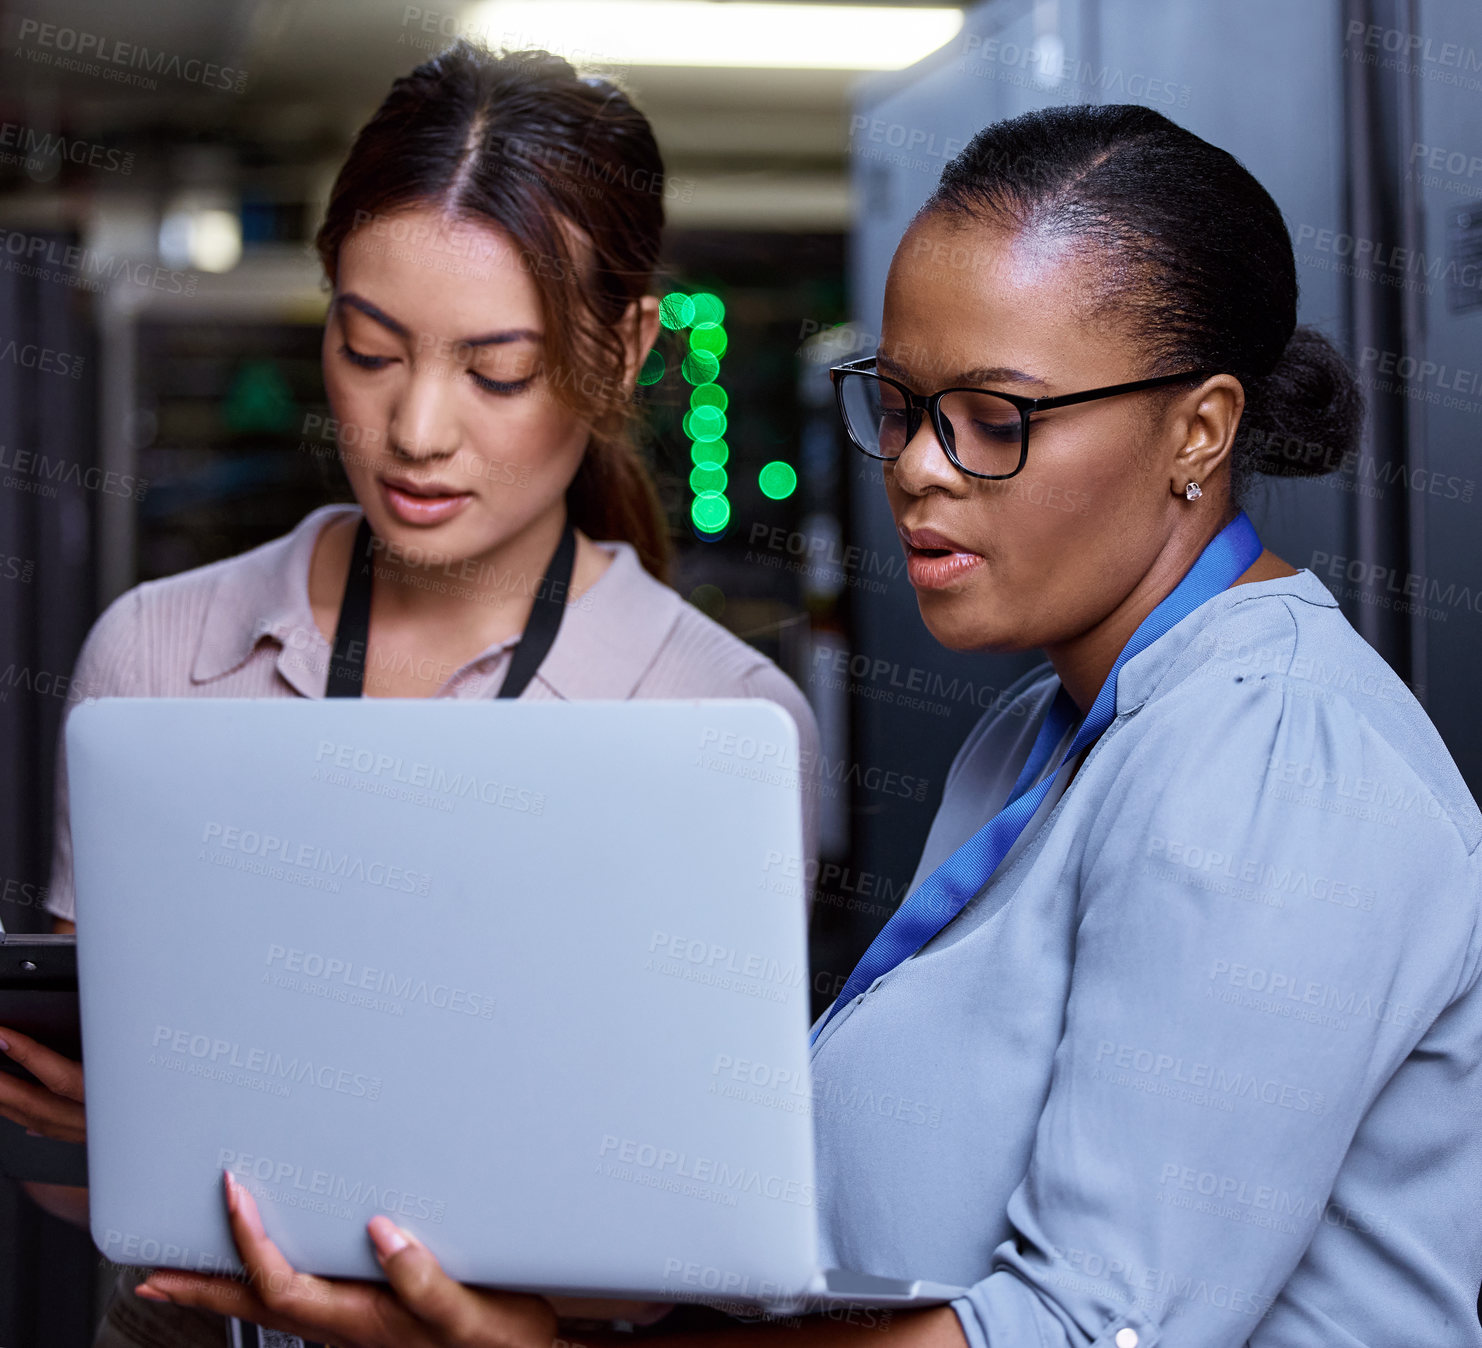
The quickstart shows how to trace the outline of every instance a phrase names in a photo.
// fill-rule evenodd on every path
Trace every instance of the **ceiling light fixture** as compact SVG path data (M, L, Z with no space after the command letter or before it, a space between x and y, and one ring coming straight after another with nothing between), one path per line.
M544 48L586 67L735 67L849 70L890 70L906 67L949 42L963 27L960 8L758 2L752 0L478 0L461 13L458 31L495 49Z

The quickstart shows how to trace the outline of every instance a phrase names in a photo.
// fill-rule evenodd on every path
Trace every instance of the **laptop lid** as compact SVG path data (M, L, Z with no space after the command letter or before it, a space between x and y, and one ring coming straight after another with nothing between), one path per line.
M818 1254L809 1112L756 1106L719 1087L734 1062L760 1063L775 1079L806 1083L809 1000L801 871L801 837L796 728L771 702L107 699L77 707L67 725L93 1240L115 1262L235 1270L219 1174L228 1165L256 1195L270 1233L296 1267L330 1276L380 1277L363 1225L378 1210L419 1234L455 1278L510 1287L676 1295L676 1259L782 1295L817 1286Z

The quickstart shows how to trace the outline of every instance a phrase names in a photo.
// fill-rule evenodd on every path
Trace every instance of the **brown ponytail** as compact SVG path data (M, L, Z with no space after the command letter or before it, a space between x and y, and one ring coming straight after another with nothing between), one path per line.
M629 436L605 440L594 435L566 497L572 523L591 538L624 540L632 545L646 569L659 579L667 581L670 551L667 522L654 482Z
M635 439L636 418L622 325L629 306L647 293L658 260L663 220L663 162L646 118L617 87L597 78L583 78L563 59L539 50L494 54L462 39L395 82L380 107L360 131L338 176L315 244L327 276L334 281L339 250L355 227L426 204L460 218L491 223L512 239L539 294L544 315L546 383L552 395L581 414L592 426L586 454L566 495L571 521L588 536L631 543L648 572L666 581L670 556L668 521Z

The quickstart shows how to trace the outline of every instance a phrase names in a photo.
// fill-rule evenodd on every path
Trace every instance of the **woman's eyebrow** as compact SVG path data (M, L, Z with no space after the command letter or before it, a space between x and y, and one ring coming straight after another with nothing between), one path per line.
M410 335L407 327L364 298L352 292L342 292L336 296L336 302L353 307L398 336L405 338ZM503 344L524 340L541 341L541 334L531 329L518 328L498 331L475 337L460 339L453 345L466 346L479 346Z
M1048 381L1011 367L996 367L979 367L958 372L943 379L943 387L952 387L1007 383L1045 386ZM877 367L906 382L910 382L905 367L884 354L877 354L875 358Z
M360 311L398 336L405 337L409 335L408 329L402 324L388 315L378 307L362 297L352 292L342 292L336 295L336 304L347 305Z
M1034 375L1009 367L980 367L962 372L955 378L963 384L996 383L1012 383L1045 386L1048 382Z

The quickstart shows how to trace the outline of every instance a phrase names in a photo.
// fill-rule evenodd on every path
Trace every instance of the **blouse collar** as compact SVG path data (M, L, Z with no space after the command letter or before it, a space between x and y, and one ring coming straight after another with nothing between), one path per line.
M318 532L334 517L359 513L354 505L329 505L312 511L289 534L220 564L191 675L194 684L210 683L245 664L264 640L277 644L277 670L302 696L324 696L330 646L314 619L308 592L309 566ZM555 696L565 699L630 697L679 617L683 600L644 569L634 548L624 541L598 542L614 559L597 581L568 605L555 642L535 677ZM517 642L513 636L488 647L455 674L453 682L488 665Z

